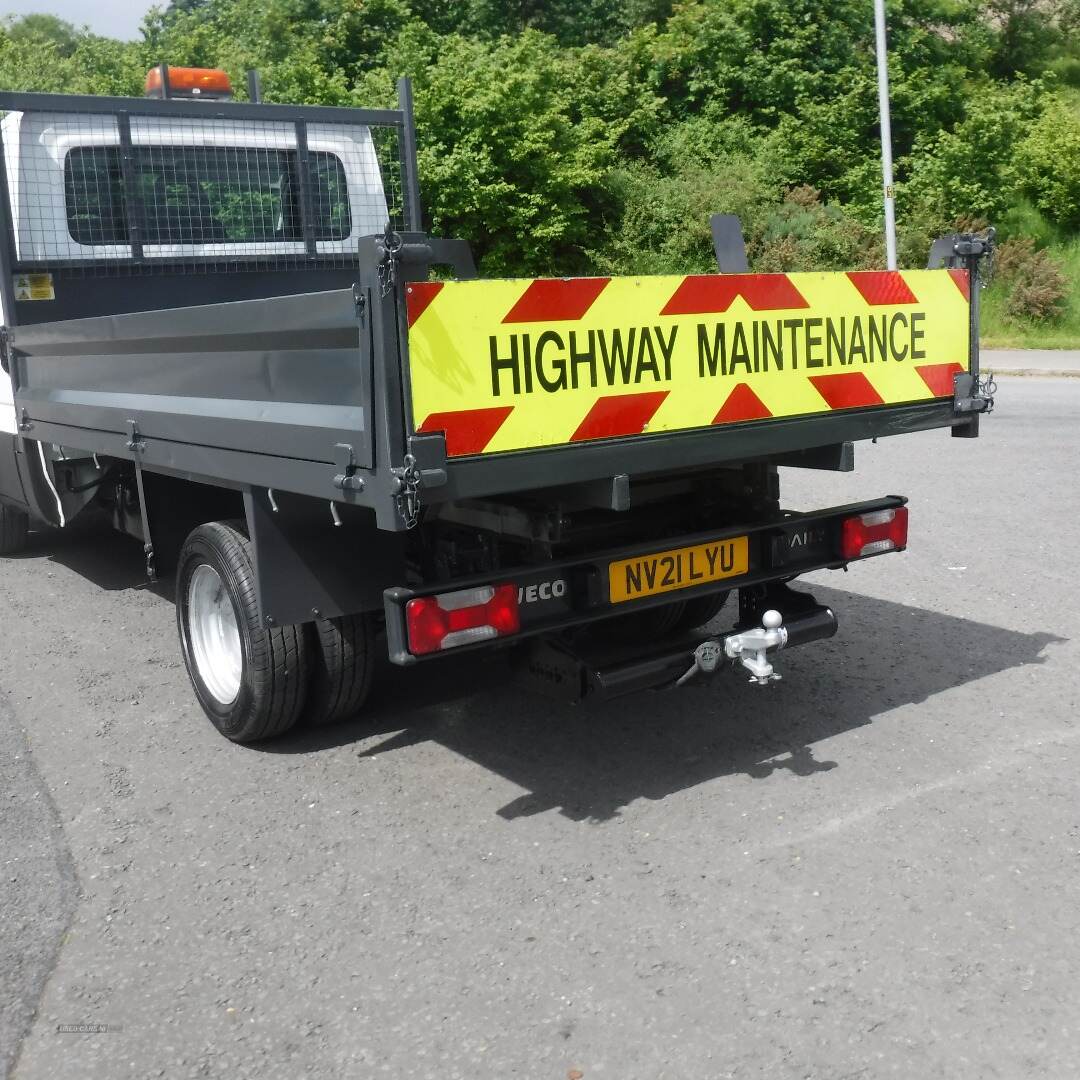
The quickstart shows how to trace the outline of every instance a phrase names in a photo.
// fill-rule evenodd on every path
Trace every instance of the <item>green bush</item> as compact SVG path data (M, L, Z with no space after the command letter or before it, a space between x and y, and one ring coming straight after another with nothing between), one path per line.
M113 42L40 15L0 23L0 88L140 96L145 70L155 62L225 67L243 95L243 71L256 66L269 101L392 107L396 76L413 75L419 132L421 195L432 232L469 238L486 274L702 272L715 268L708 217L724 211L741 217L752 267L783 270L880 266L882 211L872 5L860 0L628 0L622 5L586 0L176 0L147 14L139 41ZM1008 286L999 280L987 298L993 317L1025 322L1025 335L1080 335L1080 300L1073 289L1060 322L1031 330L1058 317L1060 274L1041 248L1064 252L1070 280L1080 281L1080 169L1080 82L1080 0L889 0L890 66L902 266L922 266L934 236L991 221L1004 237L1031 236L1037 243Z
M964 119L954 128L917 141L909 166L909 177L897 193L903 211L937 219L943 223L965 217L978 217L995 221L1004 216L1017 197L1017 178L1014 162L1016 149L1041 113L1043 105L1043 84L1021 81L1006 85L987 85L972 93Z
M438 56L416 79L420 177L434 232L471 239L487 275L575 273L590 268L587 250L616 214L618 196L611 179L623 146L647 139L659 102L636 87L632 70L622 57L594 48L561 51L554 38L532 31L490 43L451 37L442 40Z
M663 175L655 166L643 164L626 166L609 179L619 207L617 224L612 230L604 247L593 252L594 262L606 272L638 274L707 272L716 270L709 220L713 213L732 213L738 215L748 238L761 232L769 206L779 200L780 190L768 179L757 161L737 154L706 165L691 163L673 175Z
M811 187L804 185L789 190L783 201L765 216L760 236L752 236L749 245L753 268L761 272L864 269L882 265L884 261L882 234L870 230L834 205L823 204L817 191Z
M1003 243L995 254L994 277L1005 293L1001 312L1010 321L1049 322L1061 317L1068 292L1068 283L1060 265L1046 250L1037 248L1031 237L1017 237Z
M996 223L999 241L1003 242L1019 236L1026 236L1031 238L1040 249L1056 246L1067 239L1067 235L1036 206L1028 196L1020 196L1001 219Z
M1050 220L1067 229L1080 229L1080 111L1058 96L1051 100L1018 149L1016 167L1018 186L1030 195L1035 204Z

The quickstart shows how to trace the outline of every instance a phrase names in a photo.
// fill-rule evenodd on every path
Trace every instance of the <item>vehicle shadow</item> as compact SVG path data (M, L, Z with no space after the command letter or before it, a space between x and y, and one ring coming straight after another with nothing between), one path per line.
M526 792L497 812L508 820L556 809L573 820L608 820L636 798L659 799L731 773L762 779L781 769L800 777L840 767L840 763L815 756L814 744L872 722L874 717L1004 670L1045 662L1045 646L1066 640L1048 633L1025 633L861 595L814 585L814 597L839 613L840 632L834 639L782 654L777 662L785 680L767 688L750 686L740 674L727 672L681 690L639 694L604 703L572 706L539 697L514 683L506 653L496 651L431 662L420 669L399 669L382 660L371 699L360 718L334 726L302 729L253 749L272 754L301 754L362 742L361 757L392 753L431 740L512 781ZM24 558L48 557L107 590L147 589L172 600L172 578L148 584L139 541L114 533L106 520L91 518L67 530L33 534ZM730 604L713 628L722 633L734 614Z
M148 580L142 543L137 539L114 529L105 514L87 511L64 529L45 529L31 532L24 550L8 559L35 560L45 558L70 570L106 591L148 590L169 600L173 595L172 575L165 575L155 583Z
M730 672L682 690L642 694L595 705L570 706L535 696L514 684L505 658L499 654L428 665L423 674L387 667L362 718L335 727L299 732L262 747L266 752L296 754L387 736L360 751L362 758L391 753L423 741L437 742L524 788L525 793L497 812L508 820L554 809L575 820L608 820L636 798L659 799L728 774L764 778L781 769L803 777L841 765L815 755L814 744L864 725L891 709L916 703L997 672L1045 661L1045 647L1065 640L1049 633L1028 634L834 589L814 587L815 597L838 612L842 628L835 639L783 654L777 662L785 681L763 689ZM716 623L719 630L730 617L730 607Z

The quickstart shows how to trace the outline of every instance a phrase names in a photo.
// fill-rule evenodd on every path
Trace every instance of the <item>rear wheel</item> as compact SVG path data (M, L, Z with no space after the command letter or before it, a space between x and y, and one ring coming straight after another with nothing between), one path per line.
M185 663L200 705L219 732L236 743L254 742L284 733L295 724L303 709L309 677L309 647L302 626L266 627L260 622L250 542L235 522L215 522L200 526L189 535L180 553L177 581L177 620Z
M308 723L314 726L321 726L349 718L359 713L370 691L374 662L374 625L371 615L352 615L331 619L319 619L310 627L313 640L312 663L312 678L305 715Z
M29 518L25 512L5 504L0 503L0 556L16 554L25 548L29 530Z

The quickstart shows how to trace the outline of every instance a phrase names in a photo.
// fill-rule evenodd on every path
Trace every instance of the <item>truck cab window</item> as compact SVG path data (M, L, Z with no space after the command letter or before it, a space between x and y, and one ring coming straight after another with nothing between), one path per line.
M67 220L69 233L76 242L86 245L111 245L128 243L127 226L119 151L116 147L83 147L72 150L66 157L64 174Z
M304 238L300 206L299 160L296 151L245 147L148 146L135 148L133 167L135 195L142 222L144 243L153 245L254 244L302 242ZM70 151L65 162L65 197L69 232L76 242L88 245L128 243L126 192L118 147L85 147ZM314 236L319 241L343 240L350 235L352 225L344 165L335 154L313 151L309 156Z

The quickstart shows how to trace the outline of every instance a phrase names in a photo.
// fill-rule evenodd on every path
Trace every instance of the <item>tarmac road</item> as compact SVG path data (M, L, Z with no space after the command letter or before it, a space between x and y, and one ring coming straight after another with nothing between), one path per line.
M763 691L732 677L677 694L643 696L584 712L522 696L491 661L433 669L422 681L388 671L367 721L253 750L228 745L200 718L177 655L172 603L140 582L139 546L104 534L40 537L29 557L0 563L0 974L0 1056L21 1080L142 1080L155 1077L602 1080L1072 1078L1080 1074L1080 759L1077 535L1080 512L1080 380L1001 379L998 408L976 442L931 432L859 447L854 476L785 471L789 505L807 507L897 491L911 496L911 549L817 578L817 590L842 620L837 639L782 655L783 683ZM58 1033L58 1024L119 1025L102 1034Z

